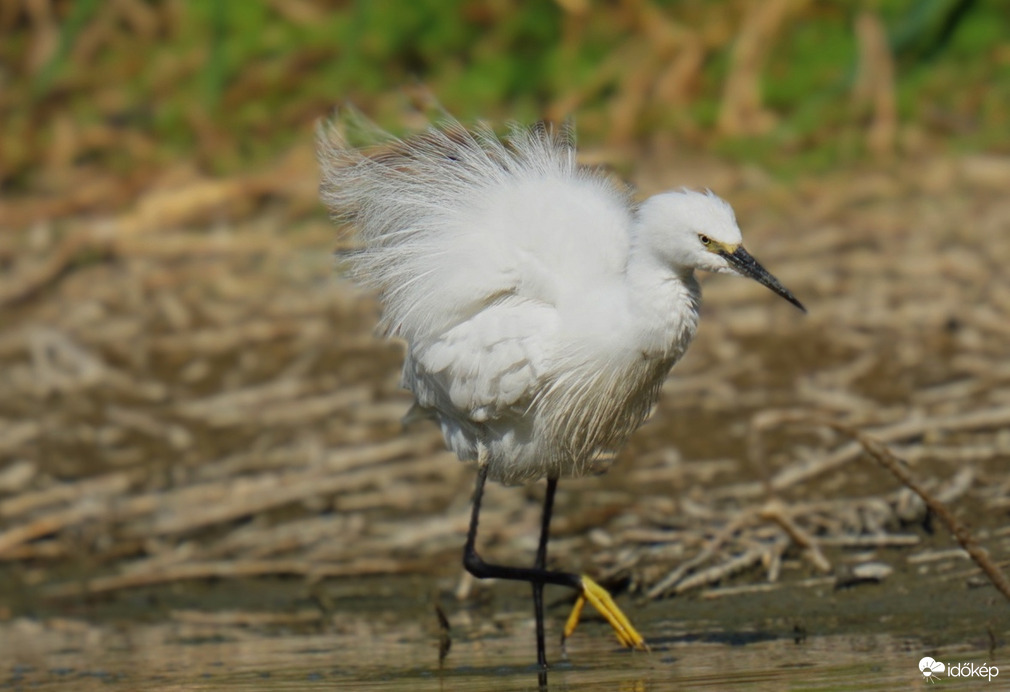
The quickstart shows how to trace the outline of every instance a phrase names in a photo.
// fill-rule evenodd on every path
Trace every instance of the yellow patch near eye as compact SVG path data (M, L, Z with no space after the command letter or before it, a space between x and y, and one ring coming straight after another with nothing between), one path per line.
M705 249L716 254L732 254L740 247L741 243L728 244L720 242L700 232L698 236Z

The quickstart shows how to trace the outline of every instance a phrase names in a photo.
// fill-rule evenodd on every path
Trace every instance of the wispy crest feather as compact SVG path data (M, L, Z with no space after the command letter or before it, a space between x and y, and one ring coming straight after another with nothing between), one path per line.
M478 267L460 267L451 249L470 240L492 241L464 217L484 195L511 183L539 178L573 178L585 175L576 164L574 130L570 123L557 128L541 123L527 128L513 123L506 139L500 139L488 125L480 124L469 130L454 120L449 119L405 140L373 128L370 136L380 144L362 150L351 146L343 130L349 123L338 120L318 130L318 149L322 170L321 197L336 219L356 226L360 247L348 254L356 280L378 291L384 304L383 327L387 333L411 338L420 328L429 329L434 325L448 326L469 316L481 300L510 287L499 285L482 286L480 275L497 280L501 278ZM476 281L453 281L461 270ZM360 117L349 125L361 128Z

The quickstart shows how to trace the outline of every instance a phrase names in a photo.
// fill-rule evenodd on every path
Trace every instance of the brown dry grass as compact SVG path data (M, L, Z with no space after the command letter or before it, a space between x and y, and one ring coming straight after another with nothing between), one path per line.
M0 557L23 581L53 595L106 591L175 580L285 574L313 580L333 576L411 572L453 574L465 529L472 472L444 452L436 429L424 424L401 429L409 399L397 386L400 348L371 336L378 307L331 276L335 232L315 208L315 165L304 147L271 172L215 181L184 172L147 187L121 215L88 219L64 209L67 200L29 199L3 205L13 231L1 237L0 432ZM1010 261L1010 162L999 158L931 159L844 172L790 186L754 170L655 155L635 165L644 190L678 184L708 185L733 200L753 251L810 307L801 317L756 286L730 279L707 280L703 328L690 353L666 385L658 410L609 476L561 484L552 559L657 596L739 580L799 583L850 579L854 567L909 563L946 572L962 553L941 551L953 540L927 540L924 503L865 459L858 444L828 430L791 425L798 412L855 425L895 448L925 487L976 524L976 537L1000 557L1008 554L1010 469L1010 288L1003 269ZM494 491L483 516L481 541L501 561L528 560L538 520L537 490ZM69 568L83 579L65 584L56 575Z

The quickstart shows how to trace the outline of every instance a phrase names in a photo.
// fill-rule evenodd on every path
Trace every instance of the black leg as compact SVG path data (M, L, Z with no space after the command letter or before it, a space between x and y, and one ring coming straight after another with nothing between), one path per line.
M486 467L481 467L478 473L470 525L464 550L463 563L468 572L480 579L493 578L564 586L582 591L582 582L580 575L535 568L523 568L486 563L476 551L475 546L480 507L487 473Z
M549 537L549 529L553 507L554 497L558 481L558 478L548 478L547 483L543 511L540 537L534 565L534 569L543 571L546 567L546 556ZM538 666L542 669L546 669L547 665L545 645L545 636L543 598L543 583L534 581L532 585L535 614Z
M538 664L542 672L546 670L546 656L544 640L543 611L543 584L551 584L569 587L581 592L582 588L582 578L575 574L545 570L546 552L549 530L549 526L557 480L549 478L545 500L540 539L534 568L523 568L486 563L477 552L475 547L482 497L487 474L487 466L479 466L473 501L471 520L464 549L463 563L468 572L480 579L494 578L529 582L533 588L534 601L537 629L537 642Z
M495 578L528 582L532 585L537 628L538 674L540 690L547 690L547 669L544 639L543 612L543 585L550 584L568 587L578 591L580 596L565 628L565 636L570 635L578 621L578 616L585 602L589 602L599 611L615 630L621 643L628 647L647 648L644 641L605 591L589 578L570 573L546 570L546 555L550 521L557 483L557 479L548 479L540 537L535 563L531 569L485 563L475 548L483 492L487 476L487 465L479 465L473 500L472 514L463 555L463 563L466 570L478 579Z

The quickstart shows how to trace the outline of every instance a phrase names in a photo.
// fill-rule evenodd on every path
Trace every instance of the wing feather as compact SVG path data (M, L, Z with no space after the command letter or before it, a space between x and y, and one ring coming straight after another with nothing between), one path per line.
M551 306L518 297L494 304L427 343L411 345L404 371L404 385L413 391L421 407L444 411L462 411L472 420L481 422L525 409L543 386L543 379L553 355L551 351L558 326L557 311Z

